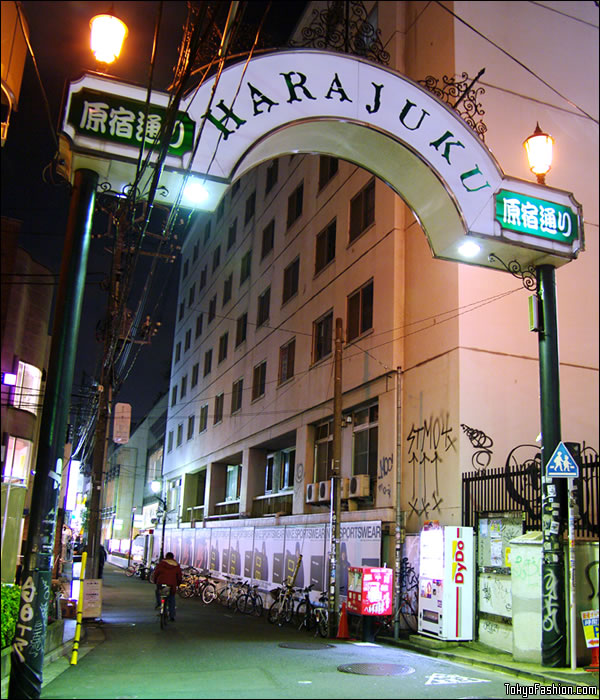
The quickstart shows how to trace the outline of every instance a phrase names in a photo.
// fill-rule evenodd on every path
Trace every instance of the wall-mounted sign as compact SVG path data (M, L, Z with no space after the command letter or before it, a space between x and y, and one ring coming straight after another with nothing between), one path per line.
M509 230L543 238L561 243L570 244L578 238L578 220L576 214L569 208L557 203L518 193L505 190L500 190L496 195L495 217L502 229Z
M118 95L83 88L71 96L67 121L78 133L98 139L139 147L144 138L146 145L158 144L167 109L151 104L146 119L144 103ZM169 146L169 155L182 155L193 150L195 124L185 112L178 112Z

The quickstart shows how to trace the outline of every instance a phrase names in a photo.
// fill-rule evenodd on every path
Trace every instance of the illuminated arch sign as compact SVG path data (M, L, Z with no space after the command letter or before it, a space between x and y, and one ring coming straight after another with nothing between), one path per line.
M393 71L352 56L318 51L283 51L257 57L247 64L236 64L223 72L213 95L214 79L208 81L179 108L188 121L181 117L175 137L181 147L184 132L202 134L195 153L185 146L167 156L161 182L165 201L174 201L184 172L188 169L205 183L211 194L205 208L214 209L228 184L257 164L287 153L323 153L361 165L389 184L407 203L421 222L435 257L465 262L458 249L468 240L477 244L480 253L469 262L495 268L501 264L488 258L491 253L506 261L517 260L522 266L546 264L561 265L574 258L583 247L582 210L570 193L504 176L496 161L480 139L456 113L419 85ZM145 89L88 74L70 85L63 126L63 148L73 160L70 168L92 167L118 190L131 181L138 146L83 129L83 91L93 92L99 101L119 109L118 98L133 104L145 101ZM153 94L152 103L164 108L168 102L168 94ZM558 226L559 220L570 227L566 237ZM557 225L554 234L549 233L553 215ZM497 215L505 210L513 212L507 219ZM532 212L537 211L537 230Z

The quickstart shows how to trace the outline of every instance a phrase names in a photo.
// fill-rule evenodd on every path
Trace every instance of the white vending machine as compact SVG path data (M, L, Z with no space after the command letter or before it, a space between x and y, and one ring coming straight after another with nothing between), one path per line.
M472 640L474 636L474 603L475 583L474 560L474 540L472 527L445 526L422 530L420 537L419 608L418 627L420 633L446 640Z

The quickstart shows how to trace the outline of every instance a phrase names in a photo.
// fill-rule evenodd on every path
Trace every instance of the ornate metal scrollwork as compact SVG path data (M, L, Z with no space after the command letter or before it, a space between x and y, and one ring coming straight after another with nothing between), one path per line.
M312 13L312 19L309 25L301 29L301 39L297 41L291 40L288 45L294 48L311 48L328 49L363 56L375 62L387 65L390 60L390 55L384 48L380 37L381 31L368 22L368 14L363 2L351 0L350 2L332 1L327 8L322 10L314 9Z
M504 268L507 271L516 278L521 280L524 288L531 291L538 293L538 285L535 267L530 265L523 269L518 261L514 260L511 261L507 264L494 253L490 253L488 257L490 262L498 261Z
M473 87L475 83L481 76L486 69L482 69L474 79L470 79L467 73L463 72L461 79L443 76L441 86L439 79L429 75L423 80L416 81L421 85L434 94L441 100L452 107L458 114L477 134L484 141L487 128L480 117L485 114L478 99L486 90L482 87Z

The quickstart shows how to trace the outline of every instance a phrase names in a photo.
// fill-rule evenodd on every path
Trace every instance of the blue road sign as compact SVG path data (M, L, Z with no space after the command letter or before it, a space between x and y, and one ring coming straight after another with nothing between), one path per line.
M546 467L546 477L552 477L574 478L579 476L579 467L563 442L560 442L553 454Z

